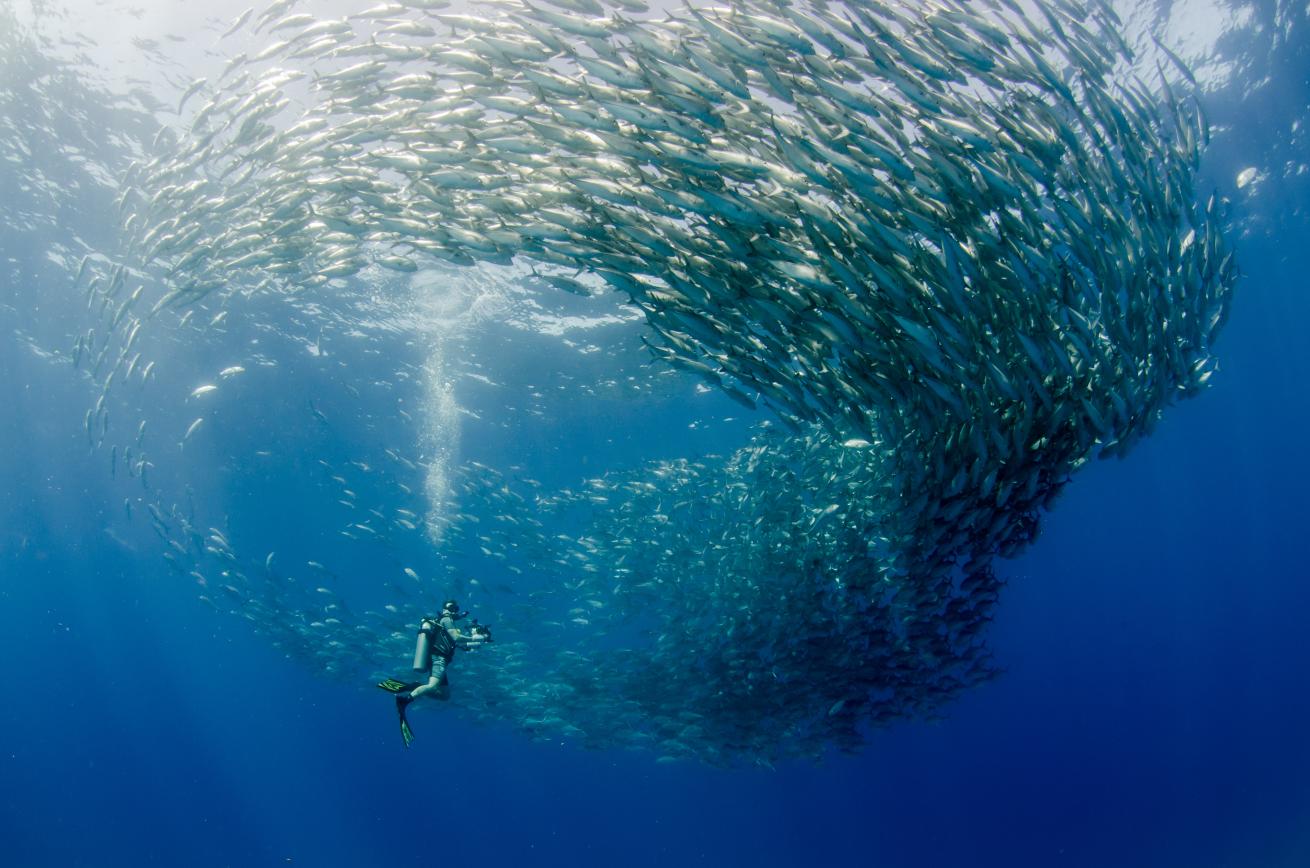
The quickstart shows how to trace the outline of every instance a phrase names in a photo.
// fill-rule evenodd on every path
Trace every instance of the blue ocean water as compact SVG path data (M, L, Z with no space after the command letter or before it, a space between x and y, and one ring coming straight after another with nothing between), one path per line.
M0 246L10 268L0 360L0 687L0 858L5 865L382 865L436 858L487 865L804 865L837 862L885 866L1300 866L1310 864L1310 633L1302 625L1310 600L1300 548L1307 471L1302 444L1310 413L1306 364L1307 182L1296 173L1241 195L1231 181L1248 164L1274 170L1300 158L1285 140L1307 103L1306 46L1294 39L1271 70L1249 65L1208 104L1219 134L1206 163L1209 182L1234 197L1242 274L1232 317L1217 348L1222 367L1208 393L1171 409L1157 430L1122 460L1097 462L1080 473L1048 516L1036 545L998 570L1007 583L988 639L1003 674L947 706L940 720L903 722L876 733L861 754L765 769L722 770L528 739L518 732L428 710L415 714L416 745L402 749L387 696L342 685L284 654L238 619L209 608L161 561L149 531L121 519L124 479L109 476L104 452L88 453L82 421L92 395L86 383L33 347L67 349L65 298L29 242L58 242L58 228L3 227ZM419 437L415 430L376 431L384 401L361 412L343 386L423 364L423 353L394 341L383 359L363 345L326 341L326 362L239 322L217 350L177 345L158 373L184 391L232 360L221 355L254 339L276 369L250 367L245 393L206 421L215 437L187 444L187 461L160 462L155 486L197 490L251 548L312 557L335 543L313 535L339 522L312 481L316 459L340 462ZM608 401L536 421L515 417L492 396L465 396L468 407L506 417L459 444L463 461L529 453L563 484L606 465L730 448L742 432L730 422L689 429L679 400ZM533 382L539 358L517 343L498 372L506 383ZM219 446L254 442L300 459L271 465L249 450L234 457ZM379 564L344 548L331 566L363 578ZM164 407L152 421L186 428L189 408ZM318 338L294 318L276 322L278 334ZM303 425L307 399L332 422L326 429ZM403 502L382 480L361 497ZM696 415L716 419L733 415L725 399ZM1281 26L1294 37L1307 35L1305 20ZM1228 50L1256 58L1256 42Z

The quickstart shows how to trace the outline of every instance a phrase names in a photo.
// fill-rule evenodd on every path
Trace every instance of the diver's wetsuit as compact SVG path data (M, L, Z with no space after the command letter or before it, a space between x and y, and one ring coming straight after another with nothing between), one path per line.
M424 618L417 638L413 670L418 674L426 674L427 680L421 684L407 685L389 680L379 685L396 693L396 705L404 741L407 748L414 737L405 715L408 705L421 696L432 694L434 698L445 700L450 696L446 670L454 655L456 648L470 648L491 641L490 634L485 628L477 629L475 620L475 635L461 636L455 622L467 613L455 614L444 612L436 619Z
M445 699L449 698L449 683L445 671L452 660L457 646L452 632L457 630L455 619L449 615L443 615L436 622L426 619L422 622L420 632L428 635L430 651L430 664L426 671L429 685L435 677L440 688L434 692L436 698ZM415 669L416 673L424 672L422 669Z
M406 748L410 745L414 735L407 720L406 709L416 698L430 693L439 699L449 699L449 689L446 669L453 657L455 649L455 617L444 613L438 619L423 619L417 638L413 670L427 676L427 680L420 684L410 685L411 689L399 691L396 695L396 706L400 721L401 732Z

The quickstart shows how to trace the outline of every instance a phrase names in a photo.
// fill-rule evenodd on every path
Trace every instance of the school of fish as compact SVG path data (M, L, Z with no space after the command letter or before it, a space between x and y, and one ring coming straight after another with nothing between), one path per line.
M984 640L1001 588L993 559L1017 554L1036 537L1039 515L1090 457L1120 455L1154 427L1167 405L1202 390L1217 368L1211 349L1228 313L1237 267L1223 235L1224 203L1193 188L1208 129L1186 68L1162 47L1148 77L1101 0L866 2L756 0L652 10L641 0L485 0L454 13L443 0L395 0L343 18L319 18L309 3L282 0L239 17L218 41L245 40L221 74L186 87L173 120L123 175L118 191L121 249L83 260L75 279L100 321L75 340L74 355L100 389L84 423L92 447L106 442L111 385L150 379L153 367L136 346L143 327L206 317L213 328L250 297L314 298L372 276L487 265L530 268L536 285L640 311L651 355L773 419L733 453L612 471L553 492L482 464L451 469L453 511L433 544L526 575L497 617L496 645L458 658L454 707L541 736L729 765L856 749L876 726L929 714L996 672ZM171 563L205 586L206 598L247 618L290 654L353 681L391 672L409 654L418 617L448 590L454 568L426 578L405 567L415 592L358 615L330 588L282 582L273 555L241 554L222 529L198 530L193 513L148 487L144 424L110 461L144 482L147 511ZM196 411L166 461L179 461L205 432L204 404L247 369L234 364L193 388L182 407ZM375 511L351 533L431 531L419 510Z

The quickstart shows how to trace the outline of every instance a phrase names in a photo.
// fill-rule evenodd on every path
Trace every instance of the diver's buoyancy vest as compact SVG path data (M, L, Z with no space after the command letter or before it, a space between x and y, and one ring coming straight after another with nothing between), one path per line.
M448 630L438 620L425 622L432 625L427 631L432 655L442 657L449 661L453 656L456 649L455 643Z
M455 643L448 630L438 624L431 641L433 654L440 656L449 661L453 656L456 649Z
M416 644L413 668L416 672L426 671L432 668L435 657L440 656L448 663L452 660L456 646L454 641L447 629L436 619L424 619L421 625Z

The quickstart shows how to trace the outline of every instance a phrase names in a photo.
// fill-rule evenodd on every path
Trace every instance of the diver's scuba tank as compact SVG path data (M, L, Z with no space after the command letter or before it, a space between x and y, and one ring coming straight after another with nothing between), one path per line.
M416 647L412 669L426 671L432 668L432 649L430 631L438 626L435 619L423 619L416 641Z

